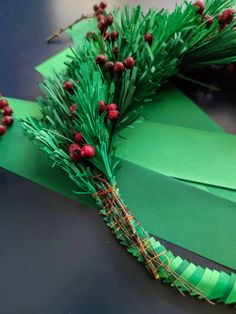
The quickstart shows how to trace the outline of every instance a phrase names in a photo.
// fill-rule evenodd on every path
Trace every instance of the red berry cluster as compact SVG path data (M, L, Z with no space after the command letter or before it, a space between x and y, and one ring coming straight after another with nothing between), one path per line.
M126 69L133 69L134 65L134 61L132 57L127 57L124 61L123 63L120 61L115 62L115 63L111 61L106 61L106 58L104 54L101 54L96 57L96 63L102 67L104 66L105 70L109 72L111 74L115 74L119 76L120 76L124 73Z
M234 17L235 12L233 9L229 8L230 9L226 9L221 13L219 14L217 18L220 26L221 31L223 28L231 23ZM205 2L202 0L197 0L196 2L195 0L194 6L198 8L197 13L201 15L205 14L204 13L205 7ZM211 28L209 27L213 24L214 20L212 16L207 15L203 18L205 18L206 28Z
M99 106L99 112L101 112L101 113L106 111L107 113L107 118L112 121L114 121L118 119L120 115L120 113L118 109L118 106L115 104L114 103L107 105L106 104L104 101L100 101L98 102Z
M99 5L95 4L93 8L96 16L97 16L98 26L99 29L103 35L103 37L107 37L105 38L114 40L114 33L112 37L111 39L111 35L112 34L107 33L107 28L113 24L113 17L111 14L105 15L104 16L104 12L107 6L107 4L105 1L101 1Z
M82 162L88 159L90 159L94 157L95 155L95 150L93 146L89 145L84 143L84 140L81 134L80 132L76 133L74 138L75 142L69 146L69 154L71 159L76 162Z
M94 11L96 16L98 16L103 14L105 9L106 9L107 5L106 1L101 1L100 4L95 4L93 7Z
M5 134L7 130L7 126L11 126L14 122L14 120L12 116L13 111L11 107L9 105L8 101L5 99L0 99L0 110L3 115L2 121L1 119L2 124L0 124L0 137L4 135Z

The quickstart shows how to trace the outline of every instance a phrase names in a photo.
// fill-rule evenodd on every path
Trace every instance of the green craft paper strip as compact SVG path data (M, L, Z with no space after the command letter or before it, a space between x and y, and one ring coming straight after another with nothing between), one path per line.
M230 304L235 302L236 298L236 283L235 281L234 286L231 293L230 294L226 300L226 304Z
M204 269L200 266L197 266L197 267L193 274L189 279L190 283L191 283L196 286L197 286L197 285L200 281L200 280L204 273Z
M215 288L214 288L216 285L219 279L220 273L219 271L213 270L212 275L210 281L212 287L211 292L209 288L209 296L211 300L214 300L218 298L217 294L213 294L213 292Z
M133 214L140 220L149 232L226 266L236 269L236 236L235 232L236 210L236 205L232 202L225 200L214 195L195 188L185 183L154 172L125 161L123 166L117 174L117 178L121 193L127 205L133 210ZM0 166L60 193L89 206L95 206L90 197L78 196L72 192L77 188L60 168L51 168L51 161L38 151L33 144L25 140L22 131L16 123L0 141ZM21 116L38 114L38 109L34 103L26 101L17 101L10 99L10 103L15 112L15 117ZM14 157L17 150L17 158Z
M144 105L143 114L144 118L149 121L158 123L197 129L216 132L223 132L220 126L219 126L186 96L179 90L172 85L169 84L162 87L153 98L152 102L149 102Z
M230 303L236 303L236 299L234 297L236 290L236 276L234 273L228 274L223 273L219 273L215 270L210 270L207 268L204 269L199 266L196 269L190 279L188 279L186 284L186 278L184 276L185 271L192 265L187 261L182 262L180 267L176 270L172 268L172 264L169 264L168 259L164 264L168 267L173 271L174 270L176 274L178 279L173 283L171 277L166 276L165 272L162 276L163 271L159 272L163 281L180 288L180 290L184 292L190 290L185 286L188 284L192 284L195 288L190 294L197 297L201 299L205 298L209 300L215 300L226 303L230 295ZM217 289L220 285L219 293L224 296L220 299L211 295L211 293L216 287ZM187 264L187 266L184 272L182 272L181 265L184 269ZM223 284L219 281L224 280Z
M189 263L187 267L183 272L182 275L182 279L183 277L186 281L187 280L192 276L195 271L197 267L195 264L191 263Z
M218 298L222 300L223 303L224 301L225 291L226 291L228 283L230 279L230 276L224 272L222 272L221 271L220 276L215 288L219 289L218 290Z
M225 293L222 298L221 301L221 302L225 302L226 300L233 290L235 282L236 277L235 273L234 275L233 273L228 281L228 285L226 289L225 288Z
M178 266L179 267L175 269L176 272L181 274L188 268L189 264L190 263L186 260L181 261L183 262ZM177 284L177 281L176 282Z
M200 291L204 291L204 294L207 295L208 295L211 289L211 287L209 285L210 279L212 275L213 271L207 268L206 268L203 275L202 276L200 281L197 286L197 287Z
M172 262L171 260L171 268L172 270L176 270L181 263L182 263L183 259L181 257L177 256Z
M236 136L186 128L166 125L145 121L142 123L136 124L136 128L123 131L121 135L129 140L120 139L117 148L117 156L120 158L144 167L148 169L162 173L169 176L190 181L223 187L232 189L236 189L236 165L235 161L236 151ZM145 137L145 141L140 140Z

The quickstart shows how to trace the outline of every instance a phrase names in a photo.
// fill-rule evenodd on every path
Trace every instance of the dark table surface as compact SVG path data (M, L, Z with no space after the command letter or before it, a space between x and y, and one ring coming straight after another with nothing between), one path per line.
M225 313L236 312L233 308L222 305L212 306L206 303L190 297L184 298L171 288L151 279L142 266L129 256L121 246L117 243L97 212L4 170L0 168L0 314L114 314L118 313L131 314L158 313L162 314L175 313ZM0 90L8 96L35 100L39 92L37 86L40 76L34 71L34 67L69 44L69 39L65 36L51 45L44 45L44 39L60 26L68 24L80 15L82 11L89 12L88 5L83 1L41 0L0 0L0 32L1 36L0 61ZM192 73L193 77L217 84L222 88L221 92L210 93L207 89L178 80L174 82L228 132L236 133L236 111L234 101L236 94L234 90L235 74L222 71L218 72L207 70ZM178 247L171 244L167 244L174 252L203 265L223 269L217 265Z

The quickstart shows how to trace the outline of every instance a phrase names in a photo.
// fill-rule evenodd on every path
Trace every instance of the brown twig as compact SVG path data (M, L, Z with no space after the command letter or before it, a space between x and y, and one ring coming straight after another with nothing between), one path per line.
M60 37L62 33L68 29L72 28L74 25L82 21L83 20L95 17L95 15L94 14L84 15L82 13L82 16L69 25L63 28L60 28L58 31L51 35L46 39L46 43L50 43L53 39Z

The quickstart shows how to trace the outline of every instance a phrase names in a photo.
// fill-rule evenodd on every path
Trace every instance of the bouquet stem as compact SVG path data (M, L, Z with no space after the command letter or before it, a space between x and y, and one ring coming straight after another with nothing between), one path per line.
M72 23L65 27L61 28L59 28L59 30L51 35L47 38L46 39L46 43L49 43L56 38L60 37L62 33L66 31L66 30L71 28L76 24L82 21L83 20L91 18L95 16L94 14L84 15L83 13L82 16L78 19L77 19Z
M171 283L172 286L177 288L182 295L185 295L183 291L194 294L201 298L206 299L209 303L214 304L205 296L204 292L199 290L197 287L186 280L178 273L173 270L172 263L175 258L175 256L157 241L147 233L140 223L132 214L121 198L116 186L111 186L107 179L103 175L99 175L94 178L95 185L98 191L93 196L101 208L100 212L104 217L104 219L112 230L113 233L123 246L125 246L130 253L138 259L138 261L143 263L151 275L155 279L161 279L165 282Z

